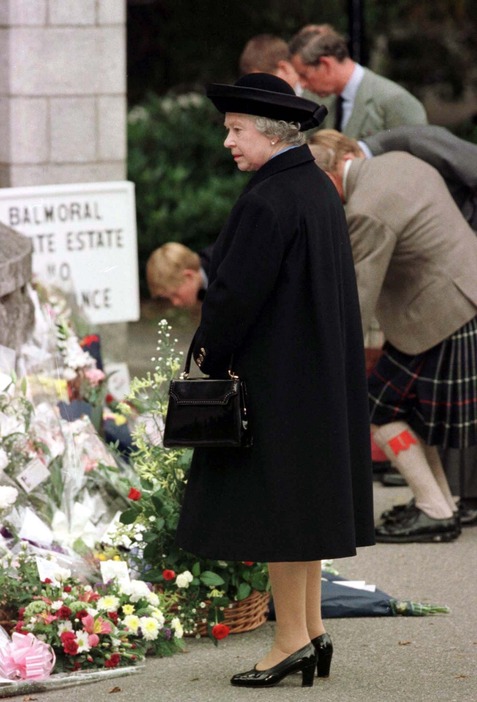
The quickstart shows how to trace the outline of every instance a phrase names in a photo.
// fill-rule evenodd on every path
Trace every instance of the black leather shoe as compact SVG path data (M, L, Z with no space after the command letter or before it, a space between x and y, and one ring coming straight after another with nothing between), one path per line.
M477 508L468 506L464 504L461 500L458 505L458 513L460 521L462 527L472 526L477 525Z
M433 519L417 508L405 518L396 522L387 522L375 528L376 542L391 543L432 542L447 542L455 540L460 534L460 529L459 520L457 516L445 519Z
M404 504L400 504L396 505L390 509L384 511L381 515L381 520L385 522L389 521L392 522L398 521L405 517L409 514L417 509L415 505L415 498L412 498L408 503Z
M254 668L248 671L234 675L231 679L231 684L235 686L254 687L267 687L275 685L292 673L298 672L302 672L302 687L309 687L313 686L316 663L317 658L314 645L310 643L289 656L277 665L265 670L258 670Z
M328 633L325 633L311 640L311 642L315 648L317 662L316 666L317 672L317 676L323 678L329 677L331 663L333 652L333 645L330 637Z

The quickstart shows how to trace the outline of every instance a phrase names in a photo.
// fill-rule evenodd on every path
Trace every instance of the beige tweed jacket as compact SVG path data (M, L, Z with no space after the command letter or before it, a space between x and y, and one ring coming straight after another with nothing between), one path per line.
M390 152L370 159L355 159L351 164L345 181L346 213L355 264L364 332L368 329L373 315L377 318L386 339L400 351L412 355L425 351L449 336L477 314L477 237L462 216L439 173L432 166L409 154L398 152Z

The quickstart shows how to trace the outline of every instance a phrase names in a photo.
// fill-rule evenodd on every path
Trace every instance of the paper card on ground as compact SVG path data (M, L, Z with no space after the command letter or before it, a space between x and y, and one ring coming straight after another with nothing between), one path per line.
M24 470L20 474L16 476L16 480L23 489L28 493L35 489L40 484L47 479L50 475L48 468L44 465L40 459L36 458L29 462Z
M364 581L339 581L337 580L332 583L339 585L356 589L363 590L371 592L375 592L377 586L373 584L368 584Z
M114 400L119 401L128 395L130 391L130 376L128 367L126 363L113 362L109 362L105 364L104 370L107 375L111 374L108 380L108 389Z
M57 579L62 575L65 579L72 573L68 570L63 568L54 560L49 560L36 555L35 559L40 579L42 582L48 579L55 585L60 585L60 580Z
M28 506L24 511L22 524L18 534L20 539L24 539L45 546L50 546L53 539L53 535L50 529Z

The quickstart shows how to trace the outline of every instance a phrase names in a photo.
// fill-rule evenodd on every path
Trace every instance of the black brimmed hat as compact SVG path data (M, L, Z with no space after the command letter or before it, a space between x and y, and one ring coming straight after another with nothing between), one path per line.
M300 122L300 132L319 126L327 115L327 109L310 100L298 96L287 82L273 75L265 73L253 73L241 77L234 85L222 84L210 84L207 88L206 94L220 112L224 113L229 112L255 115L288 122Z

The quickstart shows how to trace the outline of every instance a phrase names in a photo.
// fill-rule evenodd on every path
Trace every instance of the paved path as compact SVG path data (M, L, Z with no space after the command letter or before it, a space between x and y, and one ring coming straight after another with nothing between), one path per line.
M361 550L356 558L337 560L333 564L345 578L364 579L396 598L446 604L452 609L450 614L431 617L390 617L331 619L325 622L334 642L335 652L329 680L317 680L313 688L301 690L299 676L291 676L274 688L258 690L234 688L228 682L233 673L250 668L261 656L272 639L274 623L268 623L254 632L227 637L216 647L208 640L188 640L186 653L163 659L149 658L142 673L73 688L11 698L20 701L36 699L40 702L84 702L88 699L100 702L108 700L134 702L273 702L303 699L327 702L477 702L477 612L476 579L477 527L465 528L458 541L441 544L382 544ZM409 497L408 488L385 488L375 482L375 509L377 516L384 509Z
M361 550L356 558L335 561L334 565L342 576L373 583L393 597L449 605L451 614L432 617L390 617L331 619L326 623L334 642L335 652L329 680L317 680L313 688L300 689L300 676L291 676L275 688L258 690L234 688L228 682L233 673L250 668L263 654L272 639L274 624L270 623L253 632L228 637L216 647L208 640L187 640L187 652L165 659L149 658L142 673L73 688L11 698L15 700L38 700L42 702L102 702L108 700L134 702L272 702L303 699L327 702L477 702L477 527L465 528L458 541L441 544L383 544ZM150 369L150 357L154 354L158 311L149 309L141 321L131 326L130 355L132 374ZM395 503L407 501L410 496L409 488L386 488L375 482L374 495L376 516ZM182 346L186 345L193 324L179 315L174 331Z

